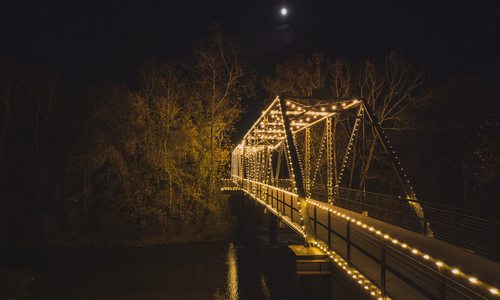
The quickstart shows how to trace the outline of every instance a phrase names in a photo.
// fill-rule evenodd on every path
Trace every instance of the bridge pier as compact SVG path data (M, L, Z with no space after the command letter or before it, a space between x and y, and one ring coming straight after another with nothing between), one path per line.
M246 218L245 214L246 210L246 201L245 197L242 193L238 193L238 195L234 196L236 201L235 200L236 204L237 226L237 236L242 237L246 236L245 235L246 229L245 231L246 223Z
M327 256L317 248L301 245L289 245L289 249L293 257L295 274L300 295L300 299L320 299L331 300L331 263Z
M268 234L269 246L273 246L277 245L278 231L278 227L279 223L277 216L269 212L268 217Z

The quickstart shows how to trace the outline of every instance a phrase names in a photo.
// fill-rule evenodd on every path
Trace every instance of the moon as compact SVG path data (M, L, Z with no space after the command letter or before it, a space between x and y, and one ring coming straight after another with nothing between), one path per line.
M286 8L284 6L281 10L281 14L282 16L286 16L288 12Z

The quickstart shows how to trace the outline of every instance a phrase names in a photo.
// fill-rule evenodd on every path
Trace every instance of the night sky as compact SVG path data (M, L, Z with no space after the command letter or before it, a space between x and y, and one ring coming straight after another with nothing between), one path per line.
M478 77L494 88L500 86L499 30L500 10L493 2L474 1L464 2L443 0L429 1L260 1L134 1L19 1L0 1L0 57L15 59L24 63L43 63L62 73L73 85L84 87L103 79L113 82L132 82L137 65L145 61L189 61L193 47L208 34L208 27L216 21L238 40L245 53L249 65L260 74L272 74L275 65L293 54L309 55L316 51L322 52L331 57L365 58L381 58L391 49L400 49L415 62L426 67L430 82L442 82L452 74L459 72ZM288 7L288 14L285 18L279 14L282 6Z

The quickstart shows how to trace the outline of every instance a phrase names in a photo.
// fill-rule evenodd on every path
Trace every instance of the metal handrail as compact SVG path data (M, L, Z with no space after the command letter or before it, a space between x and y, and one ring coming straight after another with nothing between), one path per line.
M311 220L313 224L313 232L316 239L323 240L328 247L343 257L350 265L358 270L367 278L379 287L383 294L391 298L408 297L408 293L430 299L488 299L486 295L475 289L473 285L457 280L441 270L434 263L418 260L398 248L394 247L383 238L366 232L353 225L351 221L338 217L330 211L323 211L323 221L321 220L317 206L311 206ZM242 179L241 184L242 190L248 193L274 208L279 215L289 217L292 222L299 222L300 215L290 193L279 188ZM379 269L373 272L373 263ZM287 203L286 196L291 203Z
M483 217L467 214L453 207L430 202L419 201L426 213L425 219L419 219L413 212L409 203L413 200L391 195L360 191L359 190L337 187L335 191L335 205L361 213L366 212L372 217L413 231L422 233L419 221L432 224L435 237L439 239L465 248L493 260L500 261L500 221L495 218L488 219ZM315 199L326 202L327 197L326 186L320 186L319 192L317 187L312 193Z

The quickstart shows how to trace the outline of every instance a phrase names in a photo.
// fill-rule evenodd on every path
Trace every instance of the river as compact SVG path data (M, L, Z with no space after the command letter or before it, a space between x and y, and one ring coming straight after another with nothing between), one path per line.
M232 299L297 299L296 283L289 269L286 246L268 247L264 241L255 239L241 243L231 241L141 248L130 248L79 250L72 249L32 253L23 263L24 267L29 269L31 276L29 285L19 298L24 299Z

